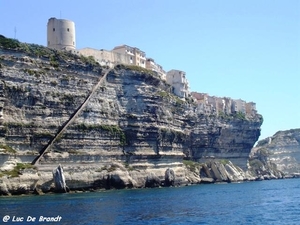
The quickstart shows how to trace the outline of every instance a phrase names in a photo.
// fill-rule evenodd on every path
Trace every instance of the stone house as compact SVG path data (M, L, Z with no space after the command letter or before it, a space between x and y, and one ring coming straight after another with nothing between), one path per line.
M136 48L131 47L127 45L124 45L116 47L111 51L105 50L103 49L99 50L91 48L85 48L78 50L78 53L85 56L93 56L94 58L100 65L112 67L116 64L136 65L157 72L160 77L164 80L166 80L166 73L161 65L155 63L154 59L150 58L146 58L145 53Z
M84 56L90 56L94 57L95 60L102 66L106 66L113 67L114 63L115 63L115 59L114 55L111 51L103 50L104 49L99 50L90 48L85 48L78 50L79 54L83 55Z
M122 46L118 46L113 49L112 52L122 54L120 55L124 55L129 58L129 64L130 64L146 68L146 56L145 52L144 52L139 49L135 47L131 47L127 45L120 45ZM120 63L122 63L121 61ZM126 64L128 64L127 62Z
M232 108L233 100L230 98L225 97L224 100L225 102L224 113L228 115L232 113Z
M236 100L234 100L232 106L232 111L235 112L241 112L245 114L246 114L246 102L240 99Z
M236 100L227 97L219 98L221 97L209 96L208 94L204 93L191 92L192 97L196 100L197 104L197 112L202 114L215 114L219 115L221 112L226 114L229 115L233 113L240 112L244 113L247 116L255 116L257 113L256 109L256 105L253 101L248 103L245 101L240 99Z
M161 79L166 80L166 73L163 69L163 67L158 64L154 61L155 60L151 58L147 58L146 63L146 68L153 71L157 72L158 74L161 78Z
M132 54L122 54L121 52L117 51L110 51L102 49L100 50L89 48L85 48L78 50L79 54L83 55L87 57L89 56L93 56L96 61L102 66L107 66L112 67L116 64L122 64L131 65L135 65L133 60L133 56L130 55Z
M252 102L248 102L250 103L246 103L246 114L249 115L253 116L257 113L256 108L256 103Z
M224 98L216 97L215 96L216 106L216 113L219 115L220 112L225 113L225 109L226 105L225 104L225 100Z
M185 72L178 70L173 70L175 69L168 71L166 75L166 82L172 86L174 94L181 98L185 98L189 96L190 95L189 88L188 79L187 81Z
M211 110L208 104L208 94L205 93L191 92L192 97L196 100L197 104L197 113L204 114L208 114L212 111Z

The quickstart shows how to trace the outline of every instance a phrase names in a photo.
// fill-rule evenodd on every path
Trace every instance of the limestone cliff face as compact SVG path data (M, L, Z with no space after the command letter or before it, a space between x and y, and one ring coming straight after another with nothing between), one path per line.
M262 119L259 115L251 120L237 118L234 116L226 119L218 117L204 116L203 115L197 117L191 136L191 145L189 149L193 158L204 162L208 158L212 158L227 159L231 161L235 164L244 169L247 169L247 161L249 157L249 154L253 146L253 141L258 139L260 132L260 126L262 122Z
M291 177L298 177L300 174L300 129L292 129L285 131L280 131L272 136L258 142L257 146L253 150L251 154L251 158L258 160L262 163L260 163L257 161L252 162L253 165L259 173L264 173L264 171L278 172L280 176ZM260 167L256 164L261 164ZM276 178L278 175L274 174Z
M21 50L0 48L0 114L1 118L0 135L1 165L9 161L13 156L23 162L31 162L45 146L54 140L37 165L41 175L53 170L59 163L64 167L66 182L69 188L96 186L101 187L114 184L115 180L122 180L124 187L152 185L158 180L165 181L165 174L175 174L177 183L187 183L183 158L201 162L219 159L227 159L242 168L246 168L248 156L253 145L259 137L262 117L258 114L251 118L240 118L234 115L224 117L197 114L195 103L190 99L182 100L172 94L172 88L152 72L136 67L118 65L111 71L96 64L93 60L33 45L27 50L21 46ZM70 125L59 136L58 133L79 109L79 113ZM89 177L80 183L80 170L82 174L93 172ZM129 177L126 182L120 176ZM90 96L83 108L82 103ZM173 172L165 172L169 167ZM112 171L120 171L113 175ZM111 163L117 163L116 167ZM97 84L97 88L92 91ZM48 182L43 180L43 184Z

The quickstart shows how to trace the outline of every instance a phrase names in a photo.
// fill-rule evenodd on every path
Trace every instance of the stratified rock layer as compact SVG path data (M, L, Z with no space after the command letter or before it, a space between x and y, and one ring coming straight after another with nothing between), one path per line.
M0 157L2 165L14 155L21 162L29 163L56 137L54 142L36 165L41 177L33 186L44 191L54 189L50 172L60 164L63 166L67 186L71 189L95 187L137 187L184 184L189 182L183 162L183 158L200 162L222 159L230 160L242 169L246 169L249 152L259 136L262 117L258 114L249 118L240 118L234 115L222 116L198 114L192 99L180 99L172 94L172 88L152 72L136 67L119 65L109 72L103 81L99 82L107 70L85 59L54 50L42 49L48 54L39 56L22 51L0 49L1 61L0 73L1 121L0 138L2 153ZM57 134L72 117L74 121L58 136ZM221 171L221 179L214 174L213 179L217 181L226 177ZM81 108L82 103L90 96L89 102ZM77 109L81 109L79 115L73 118ZM200 180L199 174L191 180ZM98 84L98 88L92 93L93 87ZM209 169L216 170L213 165Z
M292 130L280 131L272 136L258 142L257 146L253 150L251 154L252 161L252 167L259 173L266 173L268 170L272 177L283 177L281 176L290 177L298 177L300 174L300 129L290 129Z

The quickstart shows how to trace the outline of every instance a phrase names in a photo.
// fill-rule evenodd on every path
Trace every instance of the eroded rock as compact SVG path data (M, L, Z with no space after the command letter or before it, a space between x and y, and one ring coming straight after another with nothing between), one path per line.
M153 173L151 173L148 175L147 176L145 184L145 188L146 187L152 188L161 186L161 182L159 178Z
M165 181L164 185L168 187L169 186L174 186L175 182L175 173L173 169L168 168L165 172L165 179L164 183Z
M65 180L64 171L63 173L63 169L60 164L56 169L53 170L53 176L55 187L55 191L58 192L63 192L63 193L67 192L67 188Z

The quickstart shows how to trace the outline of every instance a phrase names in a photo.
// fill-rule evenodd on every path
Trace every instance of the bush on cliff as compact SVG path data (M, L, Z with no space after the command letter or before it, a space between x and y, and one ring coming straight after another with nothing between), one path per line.
M19 47L20 47L20 42L18 40L14 39L6 38L5 36L1 35L0 36L0 47L2 47L6 49L15 49Z
M108 132L111 135L115 136L119 136L120 141L120 145L122 146L126 145L126 136L124 132L119 126L115 125L93 125L81 123L82 124L77 124L74 128L78 130L80 130L84 132L89 132L93 130L99 130Z
M13 170L7 171L2 171L4 172L0 173L0 177L5 176L5 175L11 177L17 177L22 174L22 170L27 169L35 169L35 166L34 166L29 163L17 163L17 164L14 168Z
M29 55L29 56L40 57L49 58L50 60L50 64L54 67L59 67L60 62L67 62L70 60L76 60L76 61L80 60L85 65L97 70L97 71L101 72L101 67L99 63L92 57L79 56L68 51L61 51L45 47L45 46L34 44L30 44L19 42L19 41L15 39L8 38L4 37L6 36L0 35L0 47L4 49L13 50L17 50L25 53Z
M16 150L15 150L11 147L7 145L0 144L0 149L4 149L4 153L10 153L15 154L16 152Z
M201 163L189 160L183 160L183 164L192 172L196 172L195 173L199 172L199 171L202 166L202 164Z

